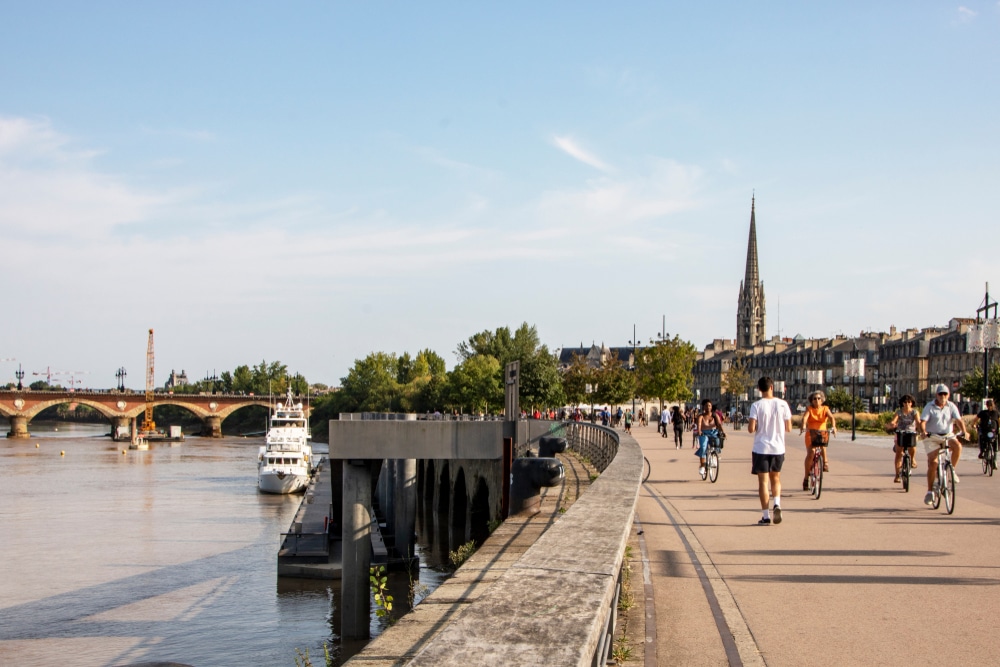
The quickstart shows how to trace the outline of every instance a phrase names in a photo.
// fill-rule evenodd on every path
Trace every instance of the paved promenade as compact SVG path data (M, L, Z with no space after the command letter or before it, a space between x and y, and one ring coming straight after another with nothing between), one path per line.
M954 515L924 506L926 461L918 445L919 466L908 494L892 481L891 439L839 433L830 446L830 466L819 501L802 491L804 446L796 428L788 437L788 451L783 473L783 524L757 527L760 516L756 477L750 474L751 434L729 428L717 484L699 479L689 431L684 433L684 449L678 450L651 425L632 429L653 468L641 494L638 509L654 598L647 628L646 665L765 665L776 666L852 665L997 664L1000 617L1000 476L985 478L973 446L963 454Z

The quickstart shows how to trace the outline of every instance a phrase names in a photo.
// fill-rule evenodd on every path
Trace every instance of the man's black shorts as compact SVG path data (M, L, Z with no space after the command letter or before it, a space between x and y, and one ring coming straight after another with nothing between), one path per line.
M775 455L771 454L759 454L752 451L752 468L751 473L756 474L772 472L780 472L785 458L784 454Z

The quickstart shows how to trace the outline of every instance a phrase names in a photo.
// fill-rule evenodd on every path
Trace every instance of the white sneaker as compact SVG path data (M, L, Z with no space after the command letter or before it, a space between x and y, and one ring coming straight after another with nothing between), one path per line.
M953 471L953 477L954 481L956 484L960 482L959 476L958 476L957 472Z
M928 491L924 498L924 503L929 506L933 506L934 500L934 491Z
M704 477L706 472L706 468L703 466L699 468L699 474Z

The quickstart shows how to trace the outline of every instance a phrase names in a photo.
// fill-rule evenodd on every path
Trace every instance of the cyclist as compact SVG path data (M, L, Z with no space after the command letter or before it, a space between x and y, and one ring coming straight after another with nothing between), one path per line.
M954 481L959 482L957 467L962 449L961 443L952 431L953 427L956 423L963 438L968 438L968 433L957 406L949 400L949 391L947 385L939 384L935 388L936 398L925 406L921 415L920 430L924 435L924 447L928 457L928 469L927 473L928 491L924 499L925 504L932 506L934 501L933 487L937 474L937 462L941 444L947 444L950 451L952 465L955 470Z
M894 449L895 455L895 475L894 482L899 484L900 478L904 447L909 450L909 454L911 461L911 470L916 469L915 446L918 423L921 415L914 409L915 401L913 395L905 394L899 400L899 407L891 421L887 424L887 428L896 430Z
M717 412L713 410L713 405L710 399L704 399L702 402L702 410L698 417L697 421L699 437L699 445L696 453L699 458L700 464L699 474L704 476L705 472L707 446L710 438L718 438L719 434L724 432L723 424Z
M809 404L803 417L799 435L805 432L806 455L805 460L805 475L803 481L803 491L809 491L809 473L813 463L813 456L818 453L822 456L824 473L829 471L827 451L826 445L829 441L830 432L836 436L836 427L834 417L828 406L824 405L825 395L822 391L817 390L808 395ZM822 442L818 445L814 445L814 436ZM819 452L814 452L815 446L819 446ZM827 431L828 420L831 426Z
M995 409L993 399L987 398L985 402L984 409L979 412L973 420L972 426L978 428L978 441L980 450L979 457L981 460L985 455L985 448L991 433L993 438L997 438L998 428L1000 425L1000 413Z

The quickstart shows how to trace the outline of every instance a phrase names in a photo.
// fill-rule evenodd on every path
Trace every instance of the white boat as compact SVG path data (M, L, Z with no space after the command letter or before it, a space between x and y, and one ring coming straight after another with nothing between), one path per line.
M265 445L260 448L258 456L258 487L261 492L277 494L286 494L305 491L310 478L312 451L309 441L310 436L306 414L302 403L294 403L290 387L284 402L279 402L274 406L265 440Z

